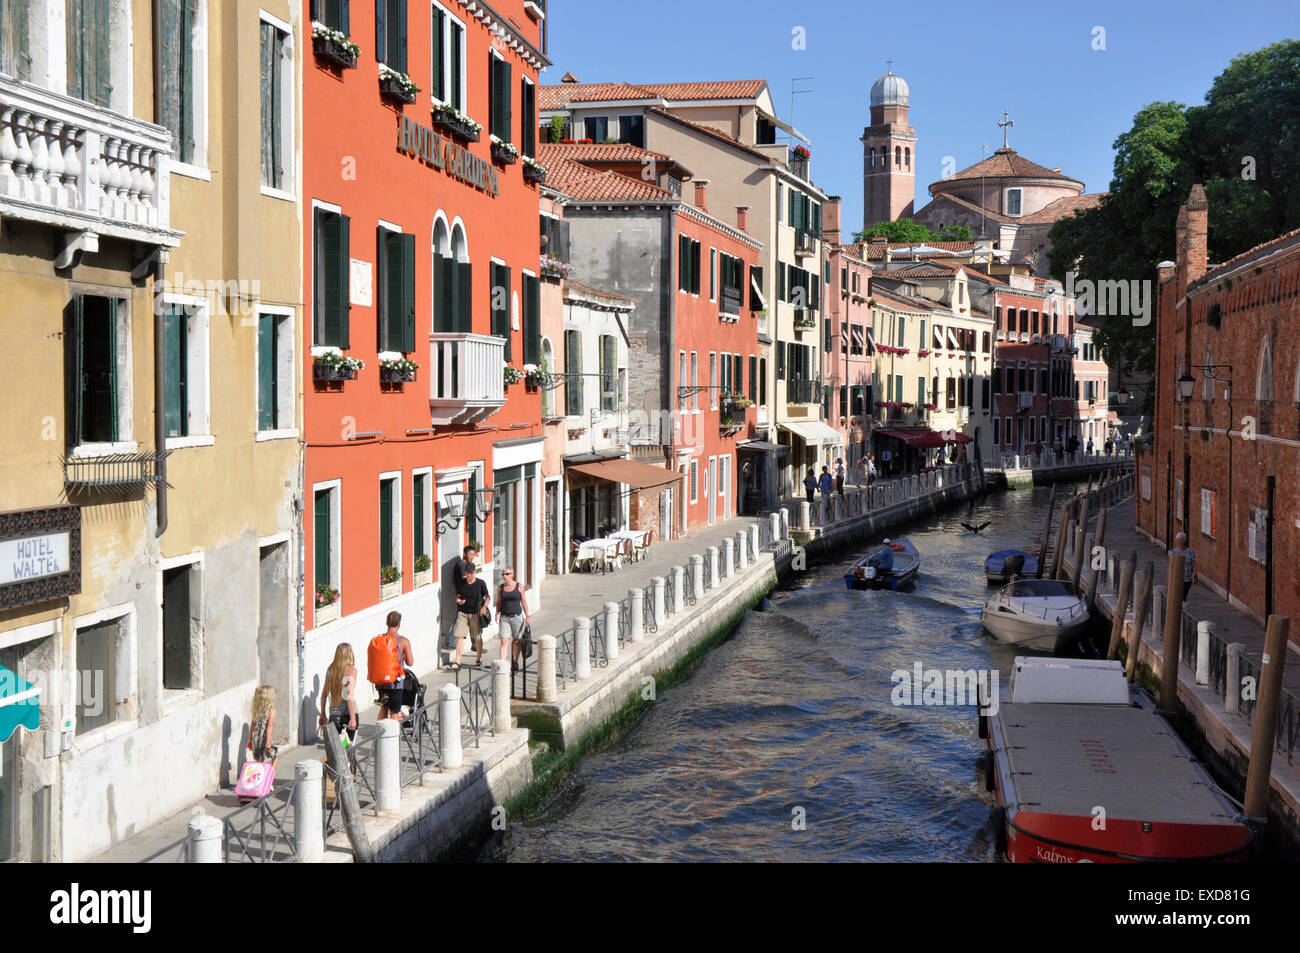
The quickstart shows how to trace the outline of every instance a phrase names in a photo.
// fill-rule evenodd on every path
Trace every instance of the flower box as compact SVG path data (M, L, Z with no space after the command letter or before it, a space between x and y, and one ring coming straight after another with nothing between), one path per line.
M394 598L400 595L402 590L402 584L400 579L390 583L381 583L381 588L380 597L381 601L386 601Z
M414 587L417 588L432 584L433 578L433 570L431 566L430 568L422 571L418 571L414 573Z
M523 174L525 182L541 185L545 182L548 171L546 167L535 161L525 157L523 160Z
M519 152L512 144L493 138L491 144L491 159L498 164L506 166L514 164L519 160Z
M562 278L567 277L569 267L567 263L561 259L546 255L541 255L539 262L539 271L543 277L558 278Z
M324 606L317 606L314 611L314 626L318 627L338 619L339 615L339 603L336 601Z
M380 65L379 86L381 95L391 101L404 104L410 104L415 102L421 88L407 76Z
M321 382L327 382L356 380L357 374L357 369L345 365L316 363L313 367L313 380Z
M327 33L321 32L313 34L313 51L317 57L330 63L341 69L356 69L359 53L359 47L332 31Z
M398 385L417 381L418 367L411 362L385 361L380 363L380 384Z
M431 121L434 128L452 138L471 143L477 143L480 139L481 125L453 108L446 106L435 105L431 111Z

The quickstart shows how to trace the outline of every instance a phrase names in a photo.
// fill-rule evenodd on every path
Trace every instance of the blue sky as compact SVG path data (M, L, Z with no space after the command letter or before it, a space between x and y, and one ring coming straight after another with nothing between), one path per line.
M792 77L813 77L799 86L814 92L794 97L793 124L812 141L812 178L823 190L844 197L846 227L857 230L861 222L862 129L867 125L868 90L889 57L912 91L910 120L917 130L917 208L930 200L925 186L941 177L944 157L952 156L958 170L979 161L985 142L991 151L1003 143L997 123L1006 108L1011 114L1010 145L1027 158L1082 180L1089 192L1106 190L1112 171L1114 141L1144 104L1158 99L1200 104L1213 79L1235 55L1300 35L1294 0L1249 3L1147 2L1108 3L951 4L710 0L549 0L551 66L542 81L554 84L568 70L583 82L616 81L639 82L766 78L780 117L790 119ZM1104 27L1105 50L1093 50L1094 27ZM802 27L807 49L792 49L794 29Z

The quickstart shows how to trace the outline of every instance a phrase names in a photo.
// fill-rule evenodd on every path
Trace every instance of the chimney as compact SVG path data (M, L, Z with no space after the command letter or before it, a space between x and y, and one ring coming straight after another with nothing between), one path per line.
M707 188L709 184L709 179L698 178L693 180L695 188L695 205L702 211L707 212Z
M1163 261L1157 264L1158 283L1162 284L1173 276L1177 267L1174 261Z
M748 215L751 207L747 205L736 205L737 219L737 226L740 231L748 233Z
M840 196L828 196L822 207L822 235L818 236L821 240L830 244L837 245L841 243L841 212L842 204Z
M1208 204L1203 186L1198 183L1192 186L1187 203L1180 208L1176 225L1176 255L1178 275L1178 297L1182 297L1189 285L1204 275L1207 269Z

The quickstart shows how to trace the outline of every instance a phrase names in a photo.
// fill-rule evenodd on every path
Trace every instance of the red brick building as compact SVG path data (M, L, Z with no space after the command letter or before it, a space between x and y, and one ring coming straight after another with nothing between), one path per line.
M493 8L447 0L437 2L320 0L304 7L304 34L313 36L314 56L303 73L304 195L311 213L304 225L303 301L311 322L305 336L305 549L308 592L322 593L307 606L304 668L309 682L323 672L339 642L350 641L359 660L389 610L400 610L420 667L433 664L437 635L450 627L455 603L450 571L468 539L480 543L489 587L513 564L535 607L544 570L540 526L543 446L540 395L502 369L540 363L538 173L527 161L536 151L535 89L541 66L541 10L522 0L499 0Z
M1177 260L1159 267L1154 445L1138 457L1138 525L1146 534L1166 545L1178 532L1186 532L1196 552L1201 581L1260 622L1269 611L1294 617L1300 610L1295 568L1300 562L1300 303L1300 229L1209 269L1207 265L1208 204L1202 186L1194 185L1177 223ZM1192 396L1180 397L1179 378Z

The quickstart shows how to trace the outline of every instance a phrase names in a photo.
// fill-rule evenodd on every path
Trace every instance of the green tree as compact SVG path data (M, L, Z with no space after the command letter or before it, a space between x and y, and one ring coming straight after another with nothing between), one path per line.
M972 230L968 226L960 225L946 225L941 228L938 234L938 240L949 242L973 242L974 238Z
M854 233L854 242L868 241L876 237L885 237L889 242L910 243L920 243L940 240L938 234L910 218L902 218L891 222L878 222L869 229Z

